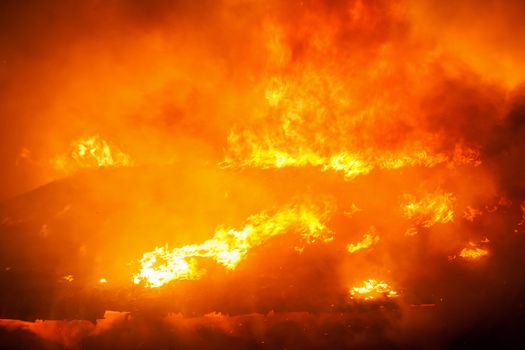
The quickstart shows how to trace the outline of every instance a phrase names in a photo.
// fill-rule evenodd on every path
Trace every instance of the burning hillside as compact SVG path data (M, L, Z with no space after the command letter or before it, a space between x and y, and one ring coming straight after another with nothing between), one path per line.
M192 1L136 0L53 2L35 0L23 5L13 0L0 3L0 103L2 137L0 204L0 348L18 349L213 348L241 349L402 348L523 347L525 284L525 162L525 73L523 44L525 7L518 1L498 2L462 0L451 4L432 0Z

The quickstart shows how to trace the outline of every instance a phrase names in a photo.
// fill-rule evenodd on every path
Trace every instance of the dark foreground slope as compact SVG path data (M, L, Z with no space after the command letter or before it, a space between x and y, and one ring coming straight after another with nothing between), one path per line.
M339 174L325 173L319 178L317 169L275 171L245 171L223 170L210 165L178 164L173 166L93 170L57 181L2 203L0 240L0 348L33 349L194 348L262 349L271 348L481 348L485 347L518 348L523 345L522 332L525 326L525 242L519 200L488 196L475 202L464 186L455 186L458 169L409 169L386 172L377 171L346 183ZM168 243L171 247L201 242L211 237L217 226L240 228L249 215L307 199L314 202L332 202L332 213L325 224L335 233L333 242L320 242L294 250L298 243L291 231L253 250L234 272L210 263L206 275L198 281L178 281L157 290L131 283L132 276L139 268L138 261L144 252ZM438 171L441 185L455 193L455 222L419 229L417 236L406 236L404 231L412 225L398 208L401 194L414 192L414 183L406 180L418 176L426 179L426 190L436 189L433 175ZM401 295L395 299L379 298L372 302L351 300L347 290L365 278L380 278L389 281ZM451 258L468 240L483 239L490 241L490 256L473 263ZM371 249L355 254L346 252L346 244L358 241L372 224L382 239ZM472 222L461 217L466 205L476 205L484 214ZM350 216L354 203L362 210ZM476 187L476 176L468 174L472 183Z

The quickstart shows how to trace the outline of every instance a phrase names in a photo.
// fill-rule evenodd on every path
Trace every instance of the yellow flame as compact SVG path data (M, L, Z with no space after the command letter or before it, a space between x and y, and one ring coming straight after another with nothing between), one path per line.
M145 253L141 260L141 269L139 273L135 274L133 279L136 284L143 282L148 287L159 287L173 280L198 279L206 272L199 268L197 258L208 258L213 260L229 269L234 269L237 265L247 254L251 248L261 245L273 237L288 232L297 232L308 243L331 240L331 233L321 221L320 217L314 208L303 206L289 206L270 215L265 212L250 216L242 229L238 230L230 228L219 227L212 238L200 244L188 245L170 250L166 247L157 247L153 251Z
M420 225L424 227L430 227L437 223L447 223L453 221L454 215L452 207L453 207L454 198L451 193L443 193L439 191L435 191L437 192L425 194L424 197L418 200L416 197L410 194L405 194L404 197L405 202L402 206L402 210L407 218L413 221L416 225Z
M131 157L114 146L110 146L108 142L97 135L91 137L80 139L72 143L72 150L70 156L70 158L64 155L58 156L51 160L56 169L68 170L70 168L78 167L82 168L105 167L121 167L132 166L133 164Z
M323 155L316 151L304 147L300 147L294 150L285 150L278 147L250 144L250 151L241 156L228 156L221 165L225 167L245 167L268 168L303 167L308 166L317 167L324 171L334 171L343 173L346 180L350 180L360 175L366 175L374 169L396 169L406 167L414 167L418 166L431 167L450 161L449 157L442 153L432 155L426 150L410 150L378 154L373 151L350 152L344 151L329 155ZM230 144L234 143L238 137L233 133L229 135Z
M350 243L347 247L348 252L353 253L359 250L363 249L367 249L380 240L380 236L376 235L376 230L374 226L372 226L368 231L368 232L364 234L362 240L354 244Z
M94 165L100 167L125 166L129 166L132 164L129 156L116 148L111 149L108 143L97 135L90 138L78 140L74 145L74 149L72 153L72 158L76 160L79 165L83 167L90 167Z
M489 254L488 250L483 248L478 247L475 243L471 242L469 242L469 247L464 248L460 251L459 256L464 259L471 260L476 260Z
M394 147L383 148L377 147L381 139L373 129L369 130L371 122L380 115L399 113L395 104L380 100L362 104L352 97L352 91L338 75L328 70L314 70L306 69L301 73L288 77L271 77L267 83L264 96L266 104L259 113L265 116L263 125L253 125L232 130L228 138L228 146L222 167L245 167L268 168L301 167L309 166L318 168L322 171L334 171L343 173L346 180L370 173L374 169L394 169L419 166L430 167L445 163L452 166L456 164L470 164L479 165L479 151L460 145L446 153L436 151L433 137L421 137L420 140L407 139ZM361 140L362 133L371 136Z
M358 286L352 287L349 292L352 299L372 300L378 297L383 297L390 298L398 296L398 294L388 283L374 279L369 279L364 281L362 285Z

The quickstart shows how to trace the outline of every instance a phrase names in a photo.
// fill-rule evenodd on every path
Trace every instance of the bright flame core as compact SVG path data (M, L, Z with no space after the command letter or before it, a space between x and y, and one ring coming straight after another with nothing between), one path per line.
M398 293L392 289L392 288L388 283L374 279L365 280L361 286L355 286L351 288L349 292L352 299L371 300L379 297L383 297L390 298L398 296Z
M288 167L316 167L323 171L334 171L343 173L346 180L370 173L373 169L397 169L405 167L433 167L440 164L454 165L459 164L479 165L479 152L475 149L457 144L454 149L446 152L438 151L431 136L417 139L410 139L393 147L379 147L381 137L375 134L380 133L375 129L368 130L370 121L381 115L396 114L400 112L389 99L394 96L383 97L366 104L358 103L359 98L351 93L356 87L341 79L340 75L327 69L306 69L302 72L291 76L275 76L267 79L264 97L267 103L257 112L265 116L263 125L244 126L235 128L228 135L228 145L223 167L283 168ZM370 135L362 139L363 130L369 131ZM365 74L368 79L376 79Z
M275 236L289 232L299 233L304 241L308 243L331 240L331 233L321 221L320 216L314 208L303 206L291 206L280 210L271 216L265 212L250 216L241 230L219 227L212 238L200 244L192 244L170 250L166 247L157 247L153 251L145 253L141 260L142 267L139 273L134 275L134 283L138 284L142 282L148 287L159 287L173 280L199 279L206 271L199 268L197 258L208 258L213 260L229 269L234 269L252 248L259 246Z
M262 143L251 141L256 136L244 134L245 139L241 140L240 136L233 133L228 138L231 153L221 165L227 167L283 168L288 167L303 167L307 166L318 167L322 171L330 171L342 172L346 180L350 180L360 175L365 175L376 169L397 169L405 167L431 167L445 163L453 164L457 162L464 163L476 163L476 158L468 158L462 159L454 158L442 153L434 154L426 149L408 149L404 151L377 153L379 152L372 150L355 152L343 151L328 155L321 154L307 146L299 146L289 149L283 148L278 144L285 141L265 138Z
M469 260L476 260L489 254L489 251L486 249L478 247L475 243L469 242L469 247L464 248L460 251L459 256L464 259Z

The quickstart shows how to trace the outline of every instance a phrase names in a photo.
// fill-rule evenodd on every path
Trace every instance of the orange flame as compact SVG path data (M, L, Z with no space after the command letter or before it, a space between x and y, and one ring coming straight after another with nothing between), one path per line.
M475 218L482 215L482 211L478 209L467 206L463 216L467 221L469 221L473 222Z
M390 298L398 296L398 294L388 283L374 279L365 280L361 286L355 286L351 288L349 292L351 299L371 300L375 299L379 297L383 297Z
M366 175L374 169L396 169L415 166L432 167L452 160L446 155L441 153L433 154L429 151L424 149L409 149L405 151L378 153L373 150L354 152L343 151L327 155L322 154L317 151L306 146L299 146L294 149L287 150L275 145L254 143L241 145L243 141L235 133L231 133L229 137L230 150L240 147L232 152L237 156L230 155L221 165L225 167L237 166L242 167L270 168L301 167L309 166L318 167L322 171L334 171L343 173L346 180L350 180L360 175ZM240 149L244 147L249 149Z
M376 118L380 114L396 114L392 103L382 100L363 105L354 100L351 87L345 85L338 74L327 71L312 71L308 69L292 77L271 77L266 85L264 96L267 104L259 113L268 114L264 126L235 129L229 134L227 153L222 167L282 168L287 167L316 167L323 171L334 171L343 173L346 180L370 173L374 169L397 169L405 167L431 167L441 164L468 164L479 165L479 151L459 145L451 152L437 152L433 141L424 141L423 137L416 140L410 140L390 148L378 147L379 142L372 129L370 138L363 141L358 138L364 128L368 128L367 120ZM348 138L349 134L355 134L354 138Z
M330 232L321 221L320 216L313 207L301 206L289 206L270 215L265 212L250 216L242 229L238 230L230 228L219 227L212 238L200 244L188 245L170 250L166 247L157 247L153 251L145 253L141 260L141 271L134 275L134 283L138 284L142 282L148 287L159 287L173 280L196 279L200 278L206 271L199 268L196 258L208 258L213 260L229 269L234 269L253 247L262 245L272 237L289 232L297 232L308 243L331 240Z
M362 240L354 244L352 244L352 243L347 246L347 250L351 253L357 252L357 251L362 249L366 249L377 243L380 239L380 237L376 234L376 230L374 226L372 226L363 236Z
M66 170L75 167L82 168L105 167L123 167L132 166L133 163L129 155L123 152L115 146L111 146L106 140L102 139L98 134L92 137L80 139L72 143L72 150L70 156L70 158L63 155L55 157L51 162L57 169Z
M476 260L489 254L489 251L486 249L478 247L475 243L471 242L469 242L469 247L464 248L460 251L459 256L464 259L471 260Z
M426 194L419 201L414 195L406 194L404 196L405 203L402 205L402 209L406 217L411 220L417 225L425 227L430 227L437 223L445 223L452 222L454 217L453 206L454 198L451 193L445 193L438 191Z

